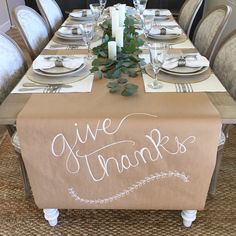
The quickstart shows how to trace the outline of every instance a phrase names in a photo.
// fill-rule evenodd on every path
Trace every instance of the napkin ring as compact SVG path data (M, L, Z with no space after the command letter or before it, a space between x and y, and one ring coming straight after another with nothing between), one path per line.
M82 17L87 17L87 10L82 10Z
M155 11L155 16L160 16L160 11L158 10Z
M78 35L78 31L77 28L72 28L72 34L74 35Z
M185 58L181 57L180 58L178 61L178 67L185 67L186 66L186 62Z
M63 67L63 60L61 58L57 58L55 61L55 66L58 67Z
M161 28L160 31L160 35L166 35L166 29L165 28Z

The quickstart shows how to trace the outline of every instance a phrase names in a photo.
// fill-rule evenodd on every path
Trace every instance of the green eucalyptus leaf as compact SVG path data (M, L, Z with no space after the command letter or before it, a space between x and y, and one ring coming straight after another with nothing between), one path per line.
M107 85L108 88L114 88L118 87L118 83L116 82L109 82Z
M117 82L120 84L124 84L128 82L128 80L124 78L119 78Z
M92 73L98 71L99 69L99 68L95 66L91 68L90 71Z

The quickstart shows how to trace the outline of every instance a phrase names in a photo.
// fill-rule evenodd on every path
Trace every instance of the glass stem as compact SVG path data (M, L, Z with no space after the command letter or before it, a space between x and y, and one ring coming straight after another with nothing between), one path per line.
M88 44L88 58L91 58L91 49L90 42L86 43Z

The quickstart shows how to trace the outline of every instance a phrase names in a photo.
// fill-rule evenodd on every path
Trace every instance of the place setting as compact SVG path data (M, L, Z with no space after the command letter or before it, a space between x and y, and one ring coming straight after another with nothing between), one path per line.
M82 92L91 92L93 80L93 76L90 72L90 64L88 61L87 57L74 55L39 55L34 61L31 67L27 73L13 91L13 93L47 93Z
M164 21L171 19L172 16L171 12L167 9L146 9L143 14L145 15L149 15L154 16L154 20L157 21L161 21L166 20Z
M91 11L93 10L87 9L83 10L78 10L74 11L69 14L70 20L77 21L92 21L96 18L96 14L95 14Z
M146 63L145 68L144 66L145 71L143 74L144 83L146 92L196 92L219 91L225 91L225 89L215 76L213 75L209 66L209 61L205 57L201 55L197 52L191 52L191 50L186 50L174 49L170 48L169 44L161 43L163 44L152 43L148 45L149 47L149 55L142 55Z

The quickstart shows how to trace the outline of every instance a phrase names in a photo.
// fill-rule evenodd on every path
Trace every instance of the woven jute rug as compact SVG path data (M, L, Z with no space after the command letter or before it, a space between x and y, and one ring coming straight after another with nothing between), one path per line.
M55 228L50 227L44 219L42 211L35 206L33 198L25 200L20 172L18 162L11 146L9 136L6 136L0 146L0 235L22 235L26 236L39 235L80 235L85 236L94 235L98 236L119 235L138 235L142 236L155 235L188 235L192 236L201 235L207 236L218 235L236 236L236 137L236 130L235 128L230 131L230 137L227 141L219 178L216 197L207 201L206 209L198 213L197 219L193 224L191 228L186 228L182 226L182 221L180 215L180 211L141 211L119 210L61 210L58 224Z

